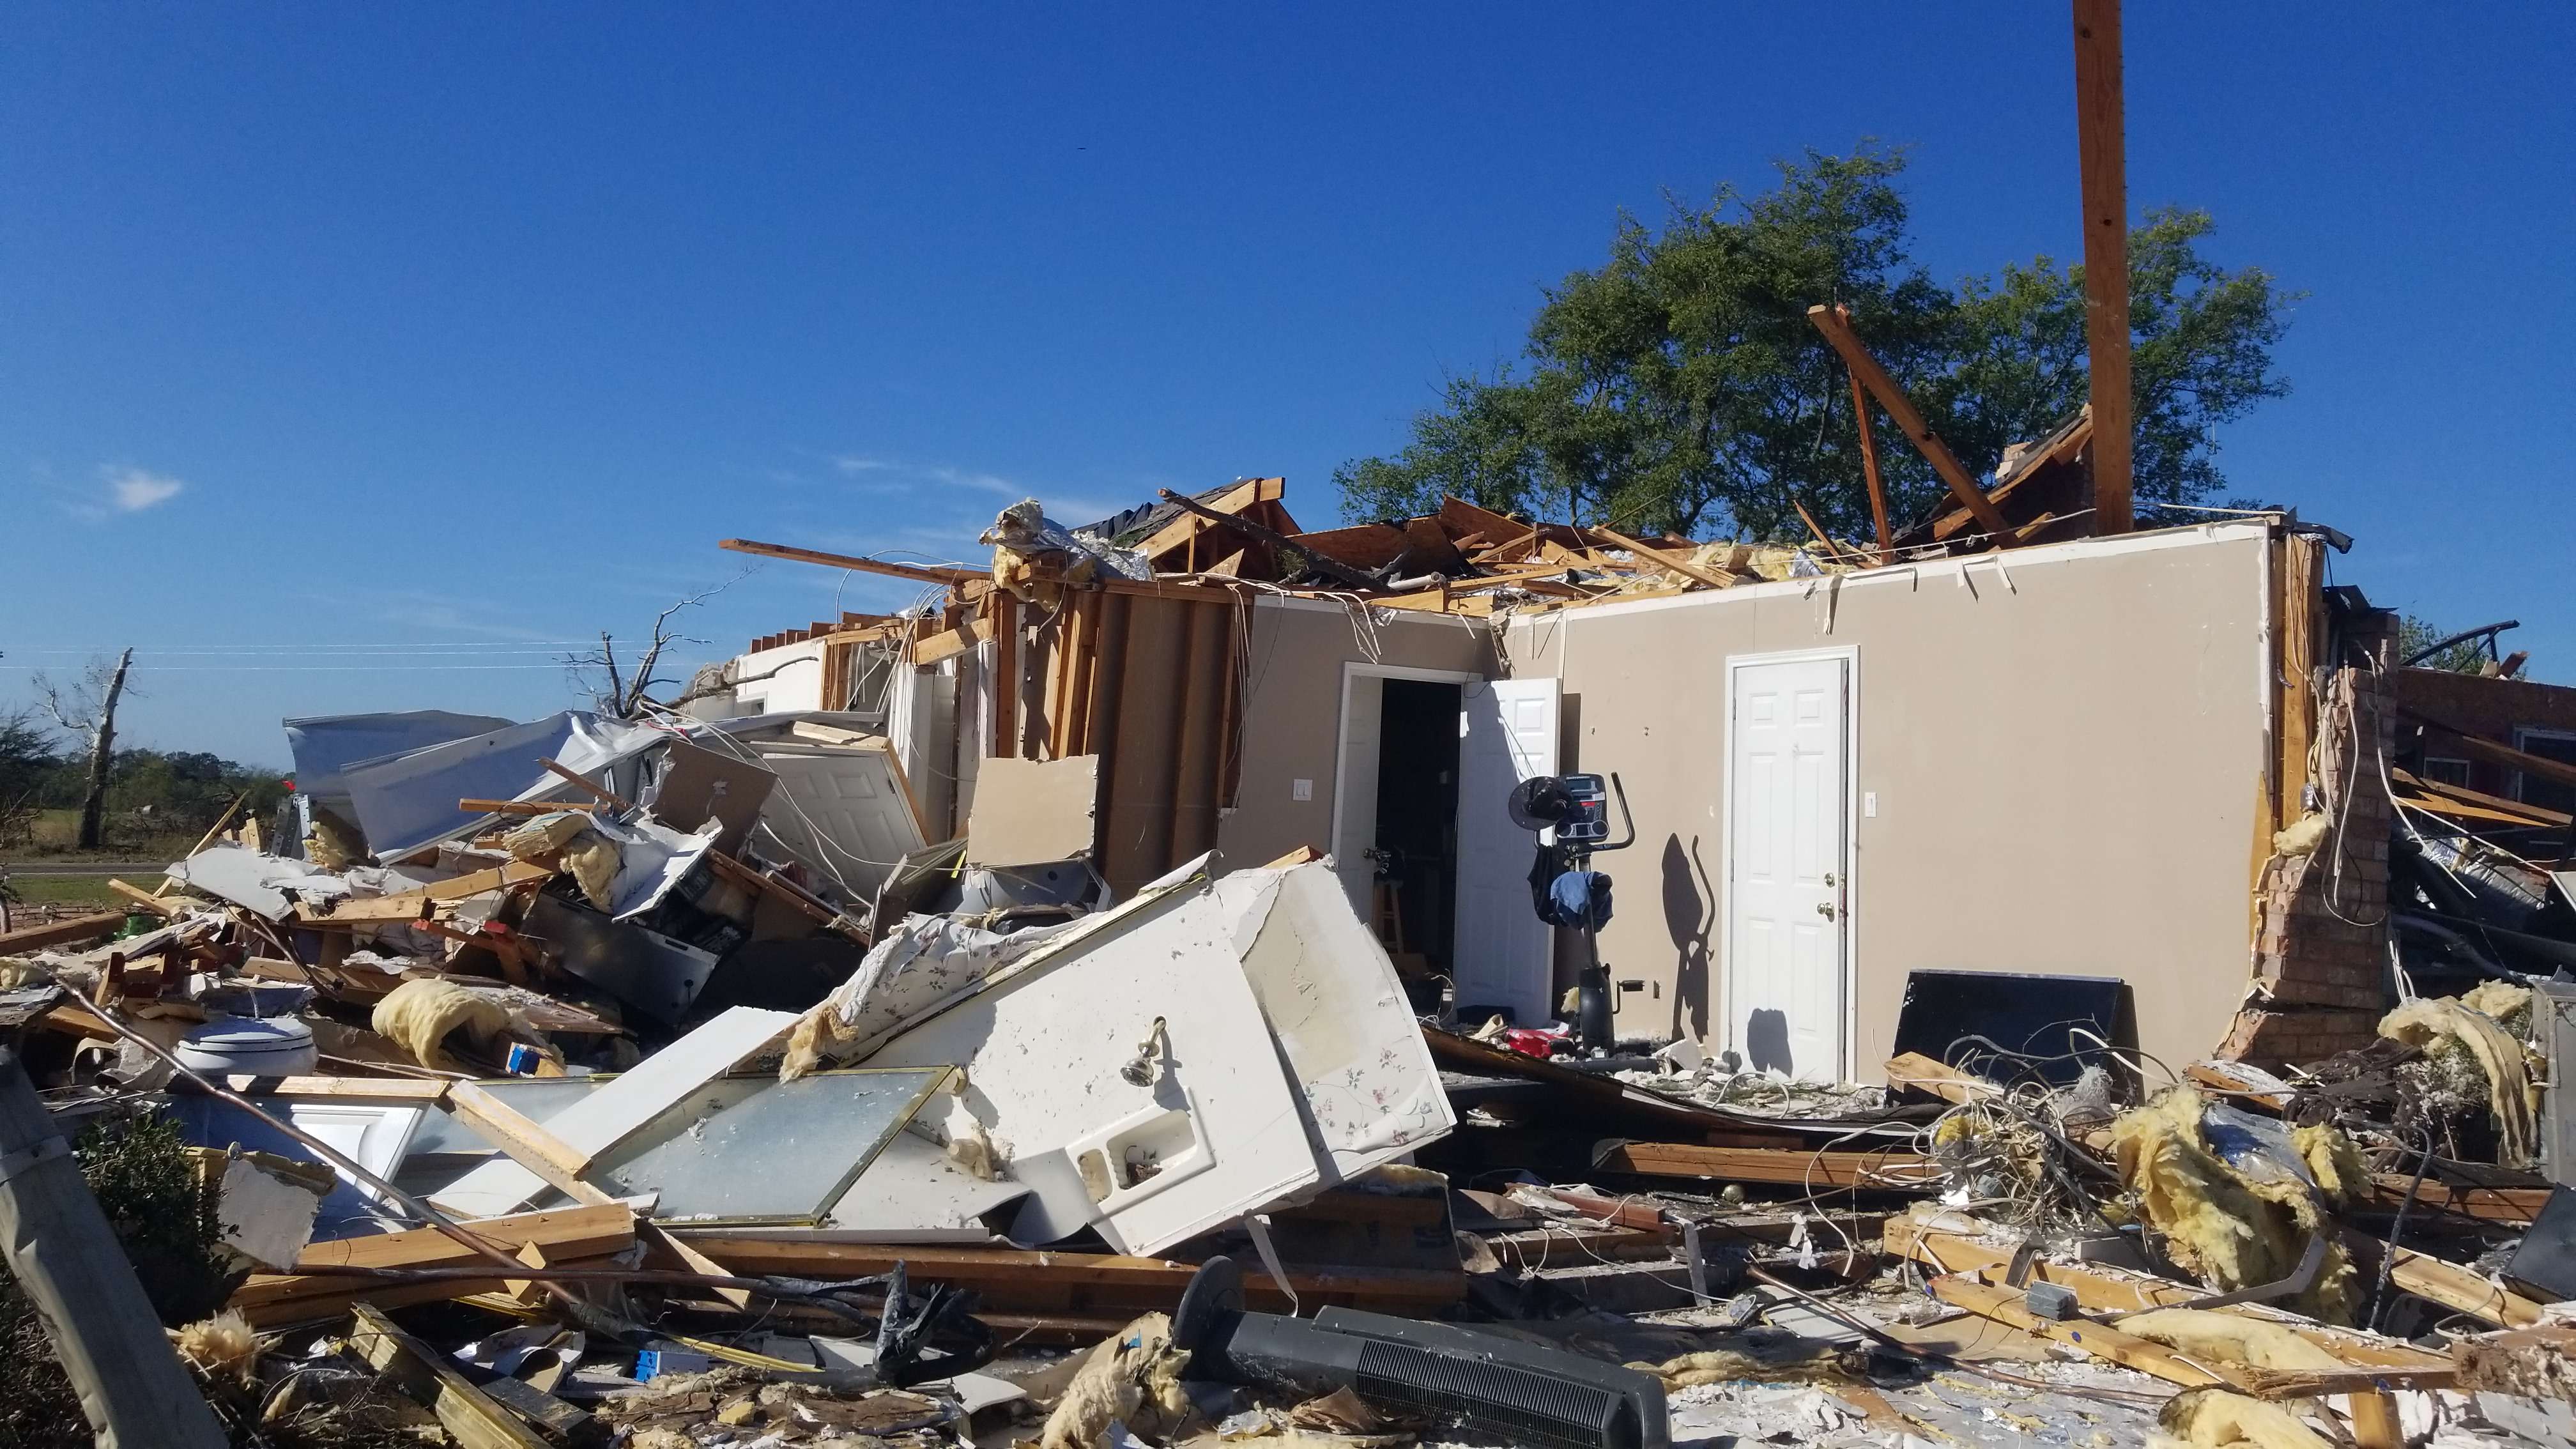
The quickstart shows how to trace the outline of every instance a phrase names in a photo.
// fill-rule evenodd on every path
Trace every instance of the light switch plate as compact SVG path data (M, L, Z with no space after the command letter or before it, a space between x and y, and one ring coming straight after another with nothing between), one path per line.
M1310 802L1313 798L1313 780L1306 778L1297 778L1292 780L1292 800L1298 802Z
M1876 818L1878 814L1878 797L1874 791L1864 792L1864 815L1868 818Z

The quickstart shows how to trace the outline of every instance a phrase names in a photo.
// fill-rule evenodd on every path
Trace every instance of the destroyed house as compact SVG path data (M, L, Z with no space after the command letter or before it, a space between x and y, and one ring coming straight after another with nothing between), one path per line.
M1597 944L1619 1039L1688 1039L1794 1077L1873 1081L1893 1050L1910 977L1954 971L2044 1003L2052 980L2090 1001L2101 1033L2167 1061L2357 1045L2386 1004L2387 800L2374 771L2349 771L2353 739L2393 726L2383 695L2394 622L2351 591L2322 587L2323 532L2274 514L2096 538L2058 523L2084 438L2079 426L2020 454L1991 494L2031 541L1996 549L1938 518L1883 551L1821 539L1800 548L1696 543L1508 519L1454 500L1430 517L1300 534L1275 479L1249 480L1089 530L1036 537L1004 516L993 570L923 570L736 540L727 547L949 584L948 601L918 617L825 624L766 640L728 668L745 678L800 650L832 692L795 701L872 712L914 781L941 781L928 834L961 830L990 759L1097 758L1096 864L1120 894L1205 850L1238 867L1304 847L1322 851L1429 1011L1445 996L1461 1022L1571 1019L1581 933L1542 922L1531 896L1536 837L1506 807L1516 782L1577 771L1608 777L1610 834L1635 838L1589 862L1616 883ZM2338 812L2328 855L2275 859L2274 834L2323 808Z

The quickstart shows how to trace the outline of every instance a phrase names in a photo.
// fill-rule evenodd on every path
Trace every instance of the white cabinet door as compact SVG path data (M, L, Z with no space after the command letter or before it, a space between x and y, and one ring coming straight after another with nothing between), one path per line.
M1453 978L1459 1007L1509 1006L1518 1024L1540 1024L1552 1019L1552 929L1537 919L1526 886L1536 839L1509 819L1506 807L1510 789L1522 780L1558 771L1559 680L1548 678L1470 682L1462 690Z
M1755 1068L1814 1080L1837 1081L1844 1073L1845 840L1847 805L1848 660L1835 658L1738 665L1732 672L1729 776L1732 804L1728 905L1726 1018L1729 1043Z

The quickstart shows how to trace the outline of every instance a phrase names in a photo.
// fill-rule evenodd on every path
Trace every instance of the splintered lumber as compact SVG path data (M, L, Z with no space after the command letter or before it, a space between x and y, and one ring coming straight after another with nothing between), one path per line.
M2414 1199L2416 1210L2445 1211L2486 1221L2527 1224L2533 1222L2553 1191L2545 1187L2493 1187L2445 1183L2428 1177L2416 1190ZM2374 1173L2372 1206L2394 1210L2405 1201L2412 1179L2409 1173Z
M1667 571L1718 589L1731 588L1740 581L1731 576L1701 567L1684 557L1659 550L1606 528L1596 527L1589 531L1600 535L1639 558L1652 563Z
M2390 1365L2356 1365L2346 1370L2278 1370L2218 1361L2207 1362L2111 1325L2084 1319L2058 1321L2031 1312L2021 1291L1994 1287L1955 1275L1939 1275L1929 1281L1930 1290L1942 1300L1982 1317L2059 1343L2186 1388L2222 1386L2261 1398L2275 1399L2375 1393L2394 1388L2442 1388L2456 1381L2456 1369L2445 1359L2424 1355L2431 1365L2420 1370ZM2340 1343L2329 1352L2343 1354Z
M351 1309L356 1321L349 1337L350 1346L403 1394L434 1413L443 1429L464 1449L547 1449L546 1441L451 1367L442 1355L418 1342L368 1303L358 1303Z
M458 800L458 809L463 813L532 816L548 815L573 810L592 810L593 805L576 801L525 801L466 797Z
M184 903L180 901L165 899L121 879L111 877L106 883L112 891L132 901L140 908L167 919L175 917Z
M445 1106L512 1159L554 1187L586 1205L603 1206L615 1201L609 1194L582 1180L581 1174L592 1165L595 1156L568 1143L509 1106L479 1084L459 1081L450 1087Z
M1955 1104L1962 1105L2002 1095L2003 1089L1993 1083L1919 1053L1908 1052L1890 1059L1885 1068L1889 1087L1920 1090Z
M2232 1062L2218 1060L2191 1063L2184 1070L2184 1075L2197 1086L2277 1114L2287 1110L2294 1094L2283 1089L2286 1085L2255 1068Z
M1173 1308L1197 1271L1195 1264L1143 1257L988 1248L827 1242L804 1236L754 1236L688 1233L675 1235L737 1275L842 1279L883 1274L902 1261L915 1282L935 1282L973 1289L998 1310L1048 1313ZM1467 1284L1464 1273L1425 1269L1291 1267L1287 1276L1303 1305L1334 1304L1423 1316L1462 1298ZM1249 1298L1276 1304L1287 1303L1267 1274L1247 1274L1243 1285Z
M2413 706L2400 703L2401 715L2442 733L2471 756L2503 767L2539 777L2561 785L2576 786L2576 765L2517 750L2471 733L2457 725L2427 713Z
M2211 1294L2207 1288L2105 1264L2068 1263L2041 1257L2027 1263L2028 1280L2068 1288L2087 1312L2116 1316L2190 1304ZM2278 1325L2359 1369L2403 1373L2415 1387L2429 1387L2454 1370L2450 1360L2401 1341L2320 1323L2271 1307L2251 1303L2222 1306L2211 1311ZM1913 1260L1938 1273L1974 1275L2005 1272L2015 1260L2016 1250L2000 1228L1990 1233L1960 1231L1912 1217L1892 1216L1881 1226L1880 1241L1885 1252ZM1957 1214L1943 1214L1943 1219L1957 1221Z
M2444 781L2419 778L2402 769L2394 769L2390 772L2397 783L2462 804L2477 806L2493 812L2518 818L2521 823L2544 827L2568 827L2576 824L2576 815L2508 798L2496 796Z
M1894 550L1886 496L1879 464L1866 392L1857 374L1849 374L1849 380L1855 411L1855 422L1867 493L1871 507L1879 560L1884 562L1892 558ZM1847 309L1837 309L1847 319Z
M1929 1158L1906 1152L1807 1151L1802 1149L1717 1147L1675 1143L1611 1142L1595 1154L1594 1165L1601 1170L1636 1174L1803 1186L1815 1189L1883 1187L1900 1188L1921 1185L1939 1170Z
M0 934L0 954L29 951L68 944L110 935L122 927L125 917L124 911L110 911L67 918L42 925L30 926Z
M297 925L320 925L401 922L417 919L441 905L493 891L544 880L555 874L553 869L513 860L503 865L434 883L419 890L378 897L349 898L298 908Z
M2435 1304L2507 1328L2524 1328L2541 1321L2544 1305L2504 1287L2469 1268L2427 1254L2399 1247L2390 1268L2390 1284L2402 1291ZM2344 1240L2360 1262L2373 1262L2389 1245L2356 1231L2346 1230Z
M1930 1289L1938 1298L1989 1320L2065 1344L2097 1357L2187 1388L2237 1385L2214 1368L2201 1366L2164 1346L2107 1326L2081 1320L2064 1322L2044 1318L2028 1310L2022 1292L1989 1286L1952 1275L1938 1275L1929 1280Z
M1954 496L2003 547L2010 538L2012 526L1846 321L1831 307L1819 305L1809 307L1810 320L1843 358L1852 375L1861 381L1903 432L1932 465Z
M260 1328L338 1316L360 1297L387 1306L465 1297L498 1290L507 1281L496 1266L492 1277L398 1284L324 1271L332 1268L451 1269L481 1266L489 1260L434 1227L308 1245L297 1259L297 1272L253 1275L234 1293L230 1303ZM468 1221L460 1225L505 1253L537 1250L549 1266L600 1260L624 1252L636 1239L635 1215L621 1203L604 1206L567 1208Z
M985 571L961 568L916 566L741 539L725 539L718 544L721 549L758 556L846 569L935 584L959 584L988 577Z
M928 667L976 646L993 636L993 624L989 618L979 617L964 626L929 636L916 642L911 646L909 662L917 667Z

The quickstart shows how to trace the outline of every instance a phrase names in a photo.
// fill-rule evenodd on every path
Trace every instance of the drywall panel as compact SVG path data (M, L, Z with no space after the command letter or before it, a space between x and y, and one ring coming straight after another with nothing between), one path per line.
M2220 1042L2248 979L2247 865L2268 726L2265 532L2239 525L1993 556L1562 613L1512 624L1506 641L1514 673L1558 673L1576 721L1564 767L1621 774L1640 832L1635 848L1597 860L1617 881L1619 912L1600 937L1612 979L1644 981L1646 990L1615 993L1620 1034L1718 1036L1725 814L1726 658L1851 644L1857 760L1853 797L1854 1076L1874 1080L1888 1053L1905 975L1916 967L2120 976L2133 984L2141 1045L2170 1061L2203 1056Z
M1102 760L1094 754L1049 761L998 758L985 765L982 779L991 787L981 794L967 825L964 864L996 866L1031 865L1091 856L1094 846Z

